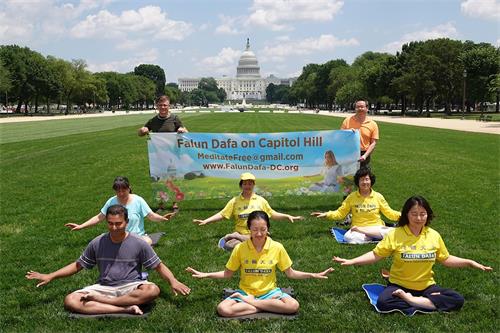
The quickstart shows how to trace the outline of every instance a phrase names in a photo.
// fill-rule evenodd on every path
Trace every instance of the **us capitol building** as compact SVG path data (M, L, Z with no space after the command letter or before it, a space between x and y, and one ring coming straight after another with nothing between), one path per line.
M246 47L239 60L236 72L236 78L232 78L224 76L221 78L215 78L218 87L224 89L227 95L227 100L264 100L266 97L266 89L268 85L272 83L276 85L287 85L291 86L297 78L288 78L284 79L271 75L266 78L262 78L260 74L260 67L256 55L250 49L249 39L247 39ZM179 78L178 83L179 89L184 92L188 92L198 88L198 84L202 78Z

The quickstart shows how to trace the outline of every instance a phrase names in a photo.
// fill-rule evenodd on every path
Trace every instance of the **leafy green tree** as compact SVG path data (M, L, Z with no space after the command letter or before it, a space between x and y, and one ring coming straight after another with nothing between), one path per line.
M464 46L464 51L460 54L460 58L467 73L466 83L467 85L467 93L466 97L469 105L474 105L477 103L492 102L494 98L491 93L491 87L490 83L496 74L497 75L500 71L500 53L499 49L494 47L490 44L485 43L477 44L470 42L466 42Z
M304 66L301 74L294 83L292 87L292 94L297 100L304 101L308 107L312 107L316 106L319 102L318 97L318 88L316 85L316 80L318 76L318 70L320 65L316 64L309 64Z
M2 97L5 96L5 103L4 103L7 107L8 103L8 93L12 86L10 74L8 70L3 64L3 63L0 58L0 93Z
M163 95L165 93L164 88L165 90L166 79L165 72L160 66L151 64L141 64L134 68L134 74L144 76L155 82L156 88L156 96Z
M227 94L225 90L223 88L219 88L217 92L217 95L219 102L223 103L227 98Z
M193 90L189 93L190 106L191 105L204 106L208 106L208 101L205 95L205 91L201 89L197 88Z
M171 104L175 104L179 102L180 102L181 96L181 92L176 83L168 83L165 88L165 93L168 97L169 96Z
M270 103L274 103L276 100L276 95L275 97L276 89L276 85L272 83L270 83L266 88L266 100Z
M436 90L436 96L441 102L445 104L445 109L450 113L452 104L460 104L461 99L463 65L459 57L461 53L463 46L462 42L445 38L430 40L426 41L421 44L421 54L425 54L432 59L432 63L427 66L427 70L431 72L431 76Z
M339 105L343 105L347 107L348 105L352 105L356 100L366 99L366 95L363 86L362 81L356 80L347 83L340 88L337 92L336 97L336 101Z
M30 70L29 66L30 58L33 54L33 51L26 47L22 48L16 45L4 45L0 47L0 58L11 76L11 88L9 94L13 100L17 101L16 113L21 113L21 107L24 102L25 108L25 112L27 112L27 104L33 92L33 87L30 76Z
M119 75L121 74L114 72L100 72L93 74L105 81L106 88L108 100L107 101L107 107L112 108L118 106L120 102L122 94L122 88L120 83Z
M202 78L198 84L198 88L192 91L191 98L191 103L195 105L203 105L208 106L209 103L216 103L223 102L226 98L226 93L222 88L218 88L217 84L214 78L210 77ZM196 90L196 92L192 92Z

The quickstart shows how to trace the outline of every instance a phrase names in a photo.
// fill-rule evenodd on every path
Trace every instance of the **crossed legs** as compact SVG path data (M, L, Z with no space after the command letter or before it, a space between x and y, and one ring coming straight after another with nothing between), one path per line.
M394 284L389 284L379 296L377 303L377 307L383 311L400 310L404 312L412 312L417 309L421 310L432 311L436 310L441 311L451 311L458 310L463 306L464 302L463 296L462 296L452 289L443 288L436 285L432 285L421 291L410 290Z
M252 314L259 312L271 312L283 314L292 314L297 312L299 308L299 304L293 297L285 297L280 299L278 294L275 298L265 299L257 299L251 295L243 295L237 292L230 296L232 297L236 297L242 300L241 302L228 298L219 303L217 307L217 311L221 317L233 317Z
M73 312L88 314L121 313L142 314L142 312L138 305L150 302L160 295L160 289L155 284L149 283L139 285L138 287L127 294L115 297L111 296L108 296L95 292L76 291L66 296L64 302L65 308Z

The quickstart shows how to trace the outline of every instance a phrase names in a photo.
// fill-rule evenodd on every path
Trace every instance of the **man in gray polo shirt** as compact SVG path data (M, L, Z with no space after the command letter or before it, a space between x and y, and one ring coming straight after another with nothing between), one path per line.
M97 283L74 292L66 296L64 304L67 309L73 312L88 314L119 313L143 314L138 305L150 302L160 295L160 289L156 284L141 279L142 267L146 269L155 269L163 279L169 283L174 294L186 295L190 293L190 288L178 281L170 270L161 261L150 245L140 238L125 231L128 221L127 209L120 205L113 205L108 208L106 215L109 232L101 235L91 241L78 260L52 273L44 274L33 271L27 271L26 278L40 280L37 287L47 284L54 279L73 275L83 268L90 269L97 265L100 274Z

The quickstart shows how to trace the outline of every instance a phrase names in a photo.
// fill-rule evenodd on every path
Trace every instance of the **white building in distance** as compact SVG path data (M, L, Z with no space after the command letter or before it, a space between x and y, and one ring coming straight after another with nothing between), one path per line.
M291 86L297 78L279 78L272 75L266 78L262 78L260 74L260 67L256 56L250 49L249 39L247 38L246 48L239 59L236 71L236 78L227 77L215 78L218 87L225 90L228 100L264 100L266 97L266 88L271 83L278 85L282 84ZM197 78L178 78L178 86L181 91L188 92L198 88L201 77Z

